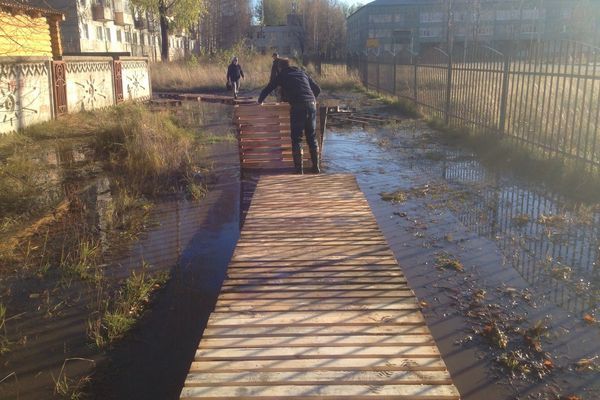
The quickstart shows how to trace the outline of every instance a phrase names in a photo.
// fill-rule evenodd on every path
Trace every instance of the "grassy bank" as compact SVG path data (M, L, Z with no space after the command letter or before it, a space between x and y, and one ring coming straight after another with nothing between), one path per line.
M171 115L165 112L151 112L138 104L127 104L103 110L70 114L60 119L36 125L16 134L0 137L0 231L7 230L19 221L50 211L65 197L62 187L66 180L81 179L97 173L98 166L83 166L80 171L73 171L69 164L77 164L77 160L71 160L69 154L73 148L80 148L79 153L86 154L106 172L113 175L125 198L147 196L184 189L189 184L198 160L197 144L192 133L181 127ZM64 167L75 176L63 176L55 169L59 166Z
M225 91L226 73L233 51L212 57L202 57L180 62L164 63L154 63L151 67L151 75L154 90L161 91ZM242 82L242 90L252 90L264 87L269 82L272 62L271 55L263 55L250 52L242 52L239 56L240 64L245 72L245 78ZM307 65L306 70L325 90L349 90L361 86L359 76L354 72L348 73L343 66L324 66L320 76L312 65ZM293 65L300 65L298 61L292 60Z

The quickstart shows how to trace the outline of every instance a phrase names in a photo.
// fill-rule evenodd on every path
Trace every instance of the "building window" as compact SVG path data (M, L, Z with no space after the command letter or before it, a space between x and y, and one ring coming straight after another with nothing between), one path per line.
M539 33L538 31L538 27L534 24L523 24L521 27L521 33L526 34L534 34Z
M140 45L144 45L146 44L145 41L145 37L144 33L140 33Z
M125 32L125 42L127 43L131 43L131 32Z
M137 41L137 33L134 32L133 35L133 39L132 43L137 45L138 44Z
M440 37L442 32L441 28L421 28L420 31L420 37L425 38L431 38Z
M442 22L444 17L444 13L442 12L424 12L420 14L420 22L426 23L437 22Z
M535 20L542 18L545 14L544 10L532 9L526 9L528 10L523 10L522 14L522 18L524 19Z
M88 24L84 23L83 25L82 23L82 30L81 28L82 33L82 37L89 40L89 29Z
M117 31L116 29L116 38L117 42L122 42L122 31L118 29Z
M97 26L96 33L96 39L100 41L103 41L104 39L104 32L102 27L101 26Z
M386 15L369 15L369 22L372 23L391 23L392 21L393 16L388 14L384 14Z
M106 27L108 28L105 28L106 32L106 41L110 42L112 41L112 37L110 28Z
M485 26L480 26L477 30L478 35L481 36L492 36L493 34L493 26L487 25L483 25Z
M394 22L397 23L405 23L405 15L403 14L395 14L394 17Z

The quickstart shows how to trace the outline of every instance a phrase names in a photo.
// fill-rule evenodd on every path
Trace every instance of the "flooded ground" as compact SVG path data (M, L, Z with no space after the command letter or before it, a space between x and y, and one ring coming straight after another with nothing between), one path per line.
M87 392L86 398L110 399L143 398L177 398L202 330L217 297L226 268L239 234L239 173L237 143L231 140L231 110L225 106L193 104L177 111L181 119L191 126L201 126L200 139L205 145L203 167L210 167L203 178L209 190L201 201L188 200L183 194L153 200L148 212L136 219L141 225L134 237L113 230L106 212L114 202L111 178L100 173L78 182L76 189L80 212L69 210L60 222L51 224L50 235L81 238L84 233L91 233L102 254L102 284L76 276L68 277L52 265L46 270L19 271L19 265L14 265L14 274L5 272L0 281L2 303L7 309L2 335L9 350L0 356L0 399L78 398ZM117 288L131 275L154 274L163 271L171 274L167 283L154 297L151 307L125 338L104 349L98 349L90 335L90 323L107 297L103 292ZM65 165L57 161L52 169L58 180L67 173ZM65 240L60 246L65 250L73 242ZM91 168L92 156L84 167ZM40 242L50 247L52 240ZM36 247L40 241L32 241Z
M420 123L410 122L360 130L349 127L330 128L324 143L325 173L353 173L357 178L392 249L423 306L423 311L463 399L491 400L521 398L554 399L576 394L583 399L600 399L600 326L596 323L600 280L600 218L598 206L575 204L509 174L483 167L472 154L442 145L436 134ZM99 176L93 167L83 189L76 187L84 205L80 218L94 223L68 225L93 230L100 236L101 249L106 256L103 270L115 286L134 271L169 271L170 277L129 335L107 351L98 351L90 340L88 324L100 295L91 284L53 274L5 277L0 282L2 301L8 308L4 330L10 341L10 351L0 356L0 399L52 398L57 387L69 386L98 399L177 399L197 344L216 299L240 231L241 200L251 192L253 180L243 187L240 182L237 143L228 139L232 110L226 106L189 104L176 112L191 125L202 123L208 150L206 160L212 167L205 199L195 202L177 196L157 201L144 218L141 233L134 238L113 236L103 216L111 203L110 177ZM84 148L59 156L71 166L80 166L90 156ZM56 179L63 175L57 159Z
M379 224L414 290L422 303L423 311L459 391L464 399L560 398L575 394L584 399L600 398L599 356L600 352L600 329L597 320L600 279L600 218L598 204L584 205L571 203L506 173L490 170L481 165L473 154L440 144L436 133L419 123L410 122L399 125L368 129L336 128L329 131L324 144L326 171L355 174L372 207Z

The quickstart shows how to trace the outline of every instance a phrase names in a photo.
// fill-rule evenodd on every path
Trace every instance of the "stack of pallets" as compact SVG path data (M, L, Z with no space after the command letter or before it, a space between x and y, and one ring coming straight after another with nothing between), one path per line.
M235 107L234 116L234 123L237 129L239 143L240 163L242 170L291 170L293 165L290 130L289 104L277 103L278 104L248 105L239 105ZM322 152L323 134L325 129L327 114L327 109L324 107L319 109L317 117L317 139ZM310 166L310 155L304 139L304 159L306 164Z

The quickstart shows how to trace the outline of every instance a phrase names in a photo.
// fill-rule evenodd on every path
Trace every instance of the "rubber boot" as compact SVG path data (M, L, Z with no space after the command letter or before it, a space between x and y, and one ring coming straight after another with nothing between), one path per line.
M296 150L293 149L293 158L295 170L295 173L298 174L302 175L303 173L303 151L302 149Z
M318 174L322 171L320 171L319 153L318 148L313 148L315 149L310 149L310 153L312 162L312 171L314 174Z

